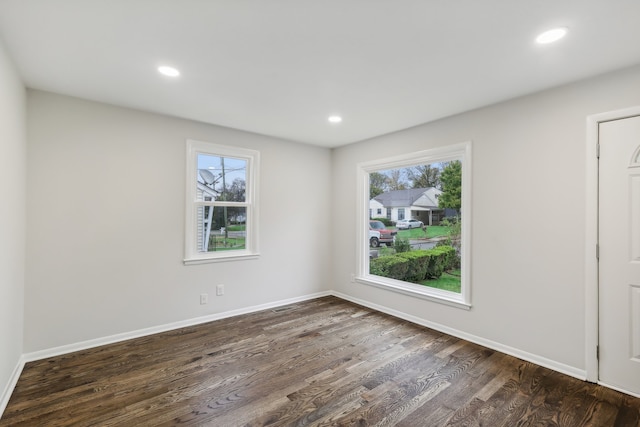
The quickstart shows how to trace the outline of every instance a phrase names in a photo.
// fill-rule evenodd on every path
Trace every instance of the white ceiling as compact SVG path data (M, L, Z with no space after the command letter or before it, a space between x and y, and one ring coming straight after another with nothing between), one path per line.
M173 0L0 0L0 36L18 67L28 87L211 123L332 148L630 65L640 63L640 0ZM569 36L554 45L535 45L536 34L557 26L569 27ZM160 64L173 65L183 73L177 80L164 77L155 72ZM339 124L328 124L327 116L338 113L344 120Z

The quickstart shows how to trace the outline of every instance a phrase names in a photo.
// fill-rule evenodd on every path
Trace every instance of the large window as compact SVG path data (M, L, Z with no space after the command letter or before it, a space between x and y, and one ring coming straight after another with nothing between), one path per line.
M359 282L463 308L470 308L470 230L471 208L470 204L471 154L471 143L469 142L358 164L359 211L358 216L358 235L359 261L357 278ZM371 248L368 229L370 207L382 205L390 212L386 226L395 237L394 241L386 246Z
M185 264L253 257L257 255L257 233L256 178L258 169L259 153L255 151L198 141L188 140L187 145L187 196L185 236Z

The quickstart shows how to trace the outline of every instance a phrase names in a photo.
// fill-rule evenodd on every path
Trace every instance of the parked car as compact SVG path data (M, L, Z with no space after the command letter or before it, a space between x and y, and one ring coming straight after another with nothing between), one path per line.
M370 225L369 229L374 230L380 233L379 242L388 245L386 246L391 246L395 241L395 237L397 232L386 229L386 227L381 221L375 220L370 220Z
M379 247L380 243L380 232L375 230L370 229L369 232L370 246L375 248Z
M396 221L396 229L401 229L422 228L424 226L423 222L415 219L405 219L401 220Z

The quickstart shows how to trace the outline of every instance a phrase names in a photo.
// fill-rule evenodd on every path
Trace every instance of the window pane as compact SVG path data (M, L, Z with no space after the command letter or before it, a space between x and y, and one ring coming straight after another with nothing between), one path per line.
M245 249L246 231L246 207L198 206L196 210L197 234L196 243L198 252L209 252Z
M204 154L198 154L197 159L197 201L211 200L216 201L233 201L246 202L246 180L247 160L241 159Z
M369 213L375 210L386 209L388 221L383 229L372 227L373 222L382 225L381 221L370 221L370 231L369 239L370 251L369 274L385 277L461 294L461 232L460 221L462 209L461 203L462 163L457 160L414 165L396 169L380 170L369 173ZM403 252L417 252L411 256L405 256Z

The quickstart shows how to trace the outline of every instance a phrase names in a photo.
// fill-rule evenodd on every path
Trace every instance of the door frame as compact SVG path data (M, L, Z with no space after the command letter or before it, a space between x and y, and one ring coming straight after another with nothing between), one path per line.
M599 174L598 152L599 136L599 127L600 123L627 118L640 115L640 106L628 108L587 116L586 161L586 209L585 252L585 302L586 306L585 315L585 359L586 381L599 383L599 367L597 355L597 348L599 341L599 280L598 276L599 268L596 250L598 244Z

